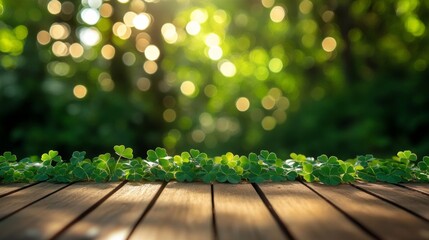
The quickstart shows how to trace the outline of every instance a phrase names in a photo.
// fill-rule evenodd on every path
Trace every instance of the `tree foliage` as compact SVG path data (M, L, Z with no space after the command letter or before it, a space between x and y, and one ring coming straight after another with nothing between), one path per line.
M426 110L429 100L426 92L428 72L428 2L419 0L293 1L256 0L176 1L134 0L110 1L88 0L38 0L23 4L18 1L0 0L0 148L28 155L54 148L71 154L77 147L95 153L119 142L140 150L162 146L174 153L193 146L209 153L230 150L246 152L262 148L271 149L281 154L294 150L314 155L324 152L342 157L364 152L386 155L394 149L412 149L421 156L429 151L429 144L425 138L428 128L429 115ZM341 168L336 166L320 172L327 176ZM183 173L184 180L196 177ZM137 178L142 174L136 172L132 175ZM144 164L138 161L134 165Z

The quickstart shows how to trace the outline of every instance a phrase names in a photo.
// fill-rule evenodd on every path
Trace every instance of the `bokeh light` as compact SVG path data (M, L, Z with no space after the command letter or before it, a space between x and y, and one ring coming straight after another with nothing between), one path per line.
M270 8L273 7L274 3L275 5L275 0L261 0L262 5L266 8Z
M148 60L144 62L143 67L144 71L149 74L153 74L157 72L158 68L158 66L156 62Z
M114 57L116 51L115 50L114 46L110 45L111 44L107 44L103 46L101 50L101 54L106 60L110 60L111 59Z
M274 117L270 116L266 116L266 118L265 116L261 122L262 128L267 131L271 131L272 130L276 127L277 123L276 119Z
M322 42L322 46L323 50L327 51L325 52L330 52L334 51L337 46L337 42L336 41L333 37L327 37L325 38L324 38Z
M180 89L182 93L183 94L187 96L189 96L193 95L196 89L195 84L193 82L189 81L186 81L181 84Z
M270 17L273 22L277 23L281 22L285 18L286 14L285 8L281 6L276 6L272 8L270 13Z
M99 10L100 12L101 17L106 18L107 18L111 17L113 13L113 9L112 5L111 5L108 3L103 3L100 8Z
M191 35L197 35L201 30L201 28L200 23L199 23L195 21L191 21L187 23L186 28L187 33Z
M89 47L94 46L99 43L101 39L101 35L97 28L89 27L84 27L79 30L79 38L83 45L87 46Z
M151 86L151 81L147 78L142 77L144 78L139 78L136 83L137 87L139 90L144 92L149 90Z
M236 69L235 65L231 62L227 60L223 60L225 61L221 61L218 65L219 71L226 77L231 77L235 76L237 70Z
M250 106L250 102L248 98L244 97L239 97L241 98L238 98L236 102L236 106L237 110L241 111L239 112L244 112L248 110Z
M49 32L52 38L55 39L66 39L70 34L70 26L64 23L55 23L51 25Z
M60 13L61 12L61 8L62 6L60 1L56 0L52 0L48 2L47 7L47 8L49 12L50 13L54 15L56 15Z
M83 8L80 15L82 19L86 24L90 25L94 25L99 21L100 17L99 11L93 8Z
M151 22L151 18L149 14L145 13L141 13L134 17L133 22L135 28L139 30L145 30L149 26Z
M49 44L51 40L51 36L50 36L49 32L48 32L44 30L43 30L39 32L38 32L37 36L37 40L41 45L45 45Z
M174 44L178 39L178 35L176 29L176 27L171 23L165 23L161 28L161 32L165 41L170 44Z
M80 99L84 98L87 94L88 90L87 89L84 85L76 85L73 89L73 93L76 98Z
M172 109L166 109L163 113L163 117L165 121L170 123L175 121L176 117L176 112Z
M154 45L150 45L146 47L144 51L144 54L147 59L153 61L157 60L160 56L160 51L158 47Z

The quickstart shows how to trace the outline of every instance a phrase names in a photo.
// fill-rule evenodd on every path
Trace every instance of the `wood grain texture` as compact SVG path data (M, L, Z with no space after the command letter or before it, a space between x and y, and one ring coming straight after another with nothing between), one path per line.
M130 233L134 225L143 213L150 202L161 186L161 183L134 183L128 182L98 207L62 234L58 239L116 239L114 240L126 239Z
M120 183L93 184L95 183L76 183L34 204L33 204L0 222L0 239L48 239L52 237L59 231L108 193Z
M429 183L404 183L400 185L402 185L406 187L423 193L429 195Z
M318 192L353 218L367 229L380 238L385 239L429 239L429 223L393 205L367 193L361 191L350 185L328 186L317 183L306 184Z
M19 190L19 189L29 185L29 183L15 183L11 184L0 184L0 197L2 197L7 194L13 191Z
M248 240L253 239L286 239L286 235L282 231L273 217L251 184L214 184L214 196L216 224L219 238L220 240L229 239L244 239Z
M275 211L279 216L290 232L292 236L297 239L319 239L317 240L347 239L351 240L372 239L368 234L348 220L344 215L323 199L300 182L288 182L286 183L275 183L259 184L259 186Z
M0 219L2 219L8 215L44 197L49 194L62 188L66 186L66 184L56 184L48 183L44 182L24 189L4 197L0 199Z
M184 183L170 182L164 189L153 207L139 224L131 236L130 240L139 239L146 239L144 240L159 239L190 240L213 239L212 218L211 191L211 187L209 184L197 183Z
M429 196L426 195L419 192L408 189L390 184L379 183L375 184L371 183L355 183L355 185L372 193L383 198L388 200L405 208L406 209L411 211L425 219L429 221Z

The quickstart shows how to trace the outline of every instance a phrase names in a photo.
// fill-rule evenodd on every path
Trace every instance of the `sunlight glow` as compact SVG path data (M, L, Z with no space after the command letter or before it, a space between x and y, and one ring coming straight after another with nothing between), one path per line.
M190 17L192 21L195 21L199 23L203 23L207 21L208 17L207 10L203 9L196 9L191 13Z
M264 109L268 110L272 110L270 109L274 108L275 104L276 103L274 98L272 96L268 95L264 97L261 101L261 103Z
M88 0L88 6L92 8L99 8L102 4L103 0Z
M227 60L226 60L219 63L218 67L221 73L226 77L231 77L235 76L236 72L236 68L234 64L231 62Z
M214 33L212 33L208 34L205 38L205 44L210 47L217 46L219 46L220 42L221 41L219 36L218 35Z
M50 1L47 5L47 8L50 14L51 13L52 15L56 15L60 13L61 11L61 2L60 2L56 0L54 0Z
M176 27L171 23L167 23L163 25L161 29L161 32L165 41L170 44L177 42L178 38L178 33L177 35Z
M215 61L221 59L221 58L223 55L223 50L218 46L212 46L214 47L210 47L208 51L208 55L210 59L215 60Z
M121 22L116 22L113 26L113 33L120 38L124 40L126 40L131 36L132 32L130 28L125 24Z
M107 44L103 46L101 50L101 55L107 60L109 60L113 58L115 54L115 50L114 46L110 45L111 44Z
M261 0L262 5L266 8L270 8L274 5L275 1L276 0Z
M189 96L193 95L196 89L194 83L190 81L186 81L182 83L180 87L182 94L187 95L185 96Z
M73 43L69 48L70 55L74 58L79 58L83 55L84 51L84 49L81 44L77 43Z
M158 66L156 62L148 60L149 61L145 61L144 65L143 63L143 68L146 73L150 74L154 74L158 70Z
M280 72L282 70L283 66L283 61L282 63L281 59L277 58L272 58L270 61L268 66L271 72L276 73Z
M50 28L49 32L52 38L55 39L66 39L70 34L70 28L67 24L63 23L53 23Z
M158 59L160 55L160 51L158 47L154 45L151 45L147 46L144 52L145 57L149 60L150 60L154 61Z
M199 23L195 21L190 21L186 26L186 30L188 34L192 35L196 35L201 31L201 27Z
M134 22L133 24L134 19L137 15L137 14L131 11L129 11L125 13L123 17L123 22L124 22L126 26L130 27L134 27Z
M51 41L51 37L49 33L50 32L48 32L44 30L40 31L37 35L37 41L40 42L38 43L42 45L46 45Z
M141 13L136 16L133 21L134 27L139 30L144 30L149 26L151 22L151 18L149 14L145 13Z
M100 41L101 39L101 35L97 28L92 28L84 27L79 30L79 38L82 43L86 46L90 46L89 47L97 45Z
M240 97L236 102L236 106L237 110L241 111L239 112L244 112L248 110L250 106L250 102L248 98L244 97Z
M86 24L90 25L94 25L99 21L100 17L100 13L96 9L92 8L85 8L81 11L80 15L82 19Z
M87 88L83 85L76 85L73 89L73 93L76 98L80 99L84 98L87 94Z
M285 17L286 16L286 12L284 8L281 6L277 6L273 7L270 13L270 17L273 22L278 23L282 21Z
M60 57L64 57L68 55L69 53L68 49L68 45L66 43L59 41L57 41L52 44L52 51L55 56Z
M108 3L103 3L100 8L99 11L100 11L100 15L105 18L109 18L113 13L113 9L112 5L111 5Z
M326 37L322 42L322 46L323 50L327 52L331 52L334 51L337 45L337 44L336 40L332 37Z

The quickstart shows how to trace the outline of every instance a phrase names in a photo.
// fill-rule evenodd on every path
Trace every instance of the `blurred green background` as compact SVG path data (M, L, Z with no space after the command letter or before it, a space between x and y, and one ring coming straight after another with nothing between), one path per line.
M194 148L216 155L231 151L240 154L267 149L284 155L294 151L312 156L323 153L346 157L367 153L389 157L402 149L410 149L420 155L429 153L429 69L429 1L409 0L215 0L38 0L30 1L0 0L0 151L8 150L20 155L37 155L54 148L65 156L75 150L85 150L93 155L108 151L116 144L126 144L143 157L146 149L163 146L172 154Z

